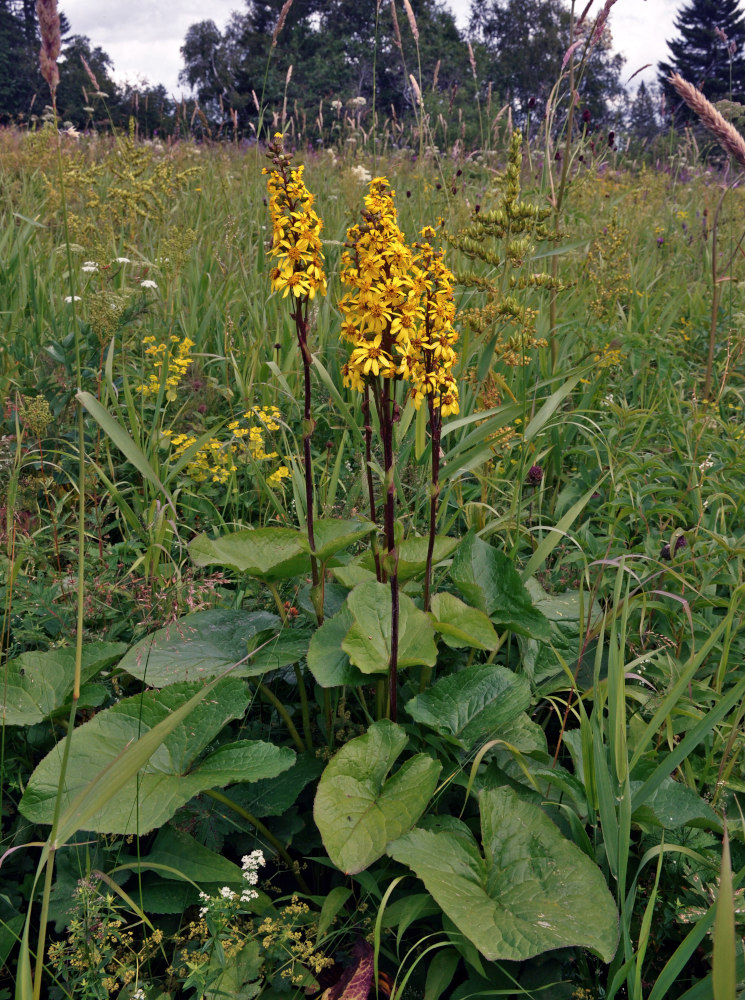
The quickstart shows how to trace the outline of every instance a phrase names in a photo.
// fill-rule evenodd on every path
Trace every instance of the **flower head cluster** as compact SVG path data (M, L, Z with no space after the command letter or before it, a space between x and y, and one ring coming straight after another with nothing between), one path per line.
M419 283L423 288L424 325L418 351L413 351L407 361L411 366L412 395L418 408L423 397L431 394L435 405L443 416L459 413L459 395L457 382L452 370L457 358L455 347L459 336L453 326L455 307L453 290L454 276L444 262L444 252L433 244L437 234L431 227L425 227L420 234L422 241L414 245L418 252L414 262L419 274Z
M345 384L361 392L368 377L401 378L412 384L411 392L417 406L430 394L445 415L458 412L458 389L452 370L457 357L454 348L458 335L454 328L453 276L444 263L442 252L433 246L434 230L428 227L422 231L423 241L411 249L398 225L392 191L386 178L378 177L371 182L363 213L363 222L348 229L346 247L342 257L342 281L350 290L339 303L343 316L341 335L352 344L352 352L342 371Z
M370 182L369 191L364 200L363 221L349 228L342 258L341 282L350 289L339 302L343 318L341 336L353 345L351 355L343 370L345 384L361 392L367 376L393 378L400 374L400 366L423 319L419 298L421 290L415 288L412 276L412 253L398 224L392 191L386 178L378 177Z
M165 381L166 399L172 403L176 398L176 390L191 364L191 350L195 342L187 337L181 340L174 334L169 337L168 342L158 341L152 336L144 337L142 342L145 346L145 352L155 363L154 369L148 376L147 381L136 388L144 396L157 396L160 391L160 385L165 367Z
M327 286L320 234L323 224L313 209L314 197L306 188L303 178L303 166L290 168L291 155L284 152L281 133L276 133L268 151L274 169L264 168L263 173L268 175L269 208L272 224L272 244L269 253L276 263L271 272L272 291L281 291L284 297L291 293L296 298L314 299L316 292L326 295Z
M258 892L253 888L258 882L258 869L266 864L262 850L255 850L249 855L245 855L242 859L242 874L246 885L240 894L232 890L227 886L223 886L219 891L219 895L214 898L203 892L199 893L200 900L205 904L200 908L200 917L204 917L218 904L218 909L224 909L223 901L230 903L247 903L258 898Z
M279 429L280 410L273 406L254 407L229 423L227 428L231 436L226 440L212 438L200 447L191 458L186 467L187 474L196 482L210 482L217 485L225 485L233 472L238 471L238 462L245 464L254 461L270 461L279 457L278 451L266 451L266 435ZM197 443L198 437L193 433L175 433L166 429L163 434L169 439L171 447L171 460L175 462ZM281 465L265 478L270 486L279 486L283 480L291 475L288 466Z

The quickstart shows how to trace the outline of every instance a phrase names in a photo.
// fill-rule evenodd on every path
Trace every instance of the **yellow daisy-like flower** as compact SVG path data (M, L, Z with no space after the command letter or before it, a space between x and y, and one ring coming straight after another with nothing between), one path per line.
M313 209L314 197L306 188L303 178L303 166L290 168L291 155L284 153L281 134L276 134L270 150L274 169L264 168L264 173L268 175L269 209L272 225L272 244L268 254L277 262L270 274L272 290L297 299L313 299L316 293L326 295L327 285L321 239L322 222Z

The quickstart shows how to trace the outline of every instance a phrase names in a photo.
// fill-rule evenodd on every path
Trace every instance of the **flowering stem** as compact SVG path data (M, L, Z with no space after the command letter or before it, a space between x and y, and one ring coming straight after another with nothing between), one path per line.
M439 406L435 406L435 402L432 393L427 398L429 417L432 453L431 464L429 535L426 562L423 600L425 613L430 610L431 598L432 568L433 556L436 533L436 522L440 491L439 478L441 428L442 424L441 410Z
M395 545L395 463L393 448L393 429L395 400L391 394L391 379L383 379L382 392L375 393L378 405L384 454L385 480L385 494L384 521L386 544L385 568L388 574L391 597L391 629L389 675L389 718L395 722L397 717L397 672L399 629L399 596L397 567L398 555Z
M308 542L311 552L311 567L313 587L318 588L320 580L318 561L315 555L312 458L311 451L311 439L314 427L311 411L311 370L312 358L307 341L307 317L308 299L304 300L306 316L303 312L303 305L299 301L295 312L290 315L295 320L297 337L302 359L304 375L304 410L303 433L304 471L305 476ZM323 605L317 606L314 598L314 604L319 626L323 621Z
M364 421L365 455L366 480L368 492L370 512L370 518L373 523L377 523L377 516L371 464L372 460L372 427L370 419L370 409L369 386L365 382L362 406ZM377 580L383 582L382 568L376 539L373 535L372 550Z

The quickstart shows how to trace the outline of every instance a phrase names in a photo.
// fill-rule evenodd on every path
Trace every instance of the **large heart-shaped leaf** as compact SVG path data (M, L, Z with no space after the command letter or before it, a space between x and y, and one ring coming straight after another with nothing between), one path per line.
M362 519L315 519L314 524L314 538L315 548L314 553L320 561L325 562L334 554L347 548L377 530L377 526L371 521ZM304 550L310 551L307 535L300 535L300 543Z
M198 536L189 544L189 554L196 565L203 566L217 565L269 581L287 579L309 571L309 557L304 550L301 533L297 529L278 527L269 527L252 530L243 530L223 535L211 540L205 533Z
M536 609L512 562L507 555L485 542L471 529L463 539L454 556L450 571L451 580L470 604L480 609L496 624L517 633L539 639L548 640L550 636L549 623L543 613Z
M423 575L425 571L429 538L411 536L403 540L398 549L398 580L402 582ZM458 546L460 540L451 537L438 535L435 539L433 555L433 566L448 558ZM369 570L374 569L374 559L369 551L359 557L359 565Z
M410 700L405 707L413 719L434 729L441 734L452 737L468 750L486 739L498 737L500 729L524 712L530 703L530 686L526 678L517 675L505 667L488 664L480 664L443 677L428 690Z
M199 703L152 754L144 767L84 825L86 830L116 834L142 834L162 825L184 804L202 790L273 776L290 767L296 757L291 750L260 741L243 741L225 745L200 761L200 754L230 720L242 716L249 701L246 685L234 677L219 681L210 697ZM51 823L66 740L72 738L62 797L63 810L87 784L141 737L165 719L201 687L200 682L176 685L124 699L73 731L42 760L30 778L19 808L25 817L35 823Z
M551 949L567 947L585 947L609 963L615 954L619 935L617 910L600 869L577 847L565 838L540 808L521 800L513 790L503 788L483 792L480 798L483 856L475 841L450 832L435 833L416 828L388 846L387 853L396 860L412 868L447 915L488 960L521 961Z
M444 592L434 595L431 604L431 611L436 631L441 634L446 644L452 648L475 648L487 650L498 649L499 639L493 626L485 614L477 609L466 604L454 595Z
M324 688L337 687L347 685L358 686L367 682L364 674L350 662L349 656L342 648L342 643L355 620L345 603L338 613L331 618L324 621L323 625L314 632L310 642L307 658L308 667L320 686Z
M406 745L407 737L403 729L388 720L371 724L366 734L347 743L328 764L320 780L314 806L314 817L329 856L338 868L348 874L363 871L385 852L386 845L411 828L424 811L434 791L442 765L422 753L409 759L386 781L386 776Z
M387 585L374 581L360 584L351 592L347 600L347 606L354 620L342 643L342 648L353 664L366 674L386 672L389 668L391 651L391 593ZM402 668L415 665L434 665L437 655L432 622L429 616L417 608L412 600L405 594L399 593L399 623L398 666Z
M61 648L43 652L27 652L8 662L0 688L0 724L27 726L40 722L64 706L74 684L75 652L73 648ZM126 649L126 645L119 643L96 643L83 646L81 677L83 683L96 675L99 671L116 662Z
M251 612L235 609L211 609L190 614L142 639L126 653L118 666L154 687L163 687L171 684L215 676L245 658L251 641L260 633L270 630L277 634L233 671L234 676L256 676L300 660L306 654L309 638L308 632L283 629L278 616L265 612Z

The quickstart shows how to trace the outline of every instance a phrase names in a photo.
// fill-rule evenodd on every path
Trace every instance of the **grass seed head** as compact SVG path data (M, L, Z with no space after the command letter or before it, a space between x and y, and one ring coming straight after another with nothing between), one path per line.
M57 62L61 46L61 39L60 20L57 8L57 0L37 0L36 8L42 43L40 51L40 67L42 75L46 81L54 98L59 81L59 73Z
M735 128L720 113L696 87L676 73L670 76L669 81L688 107L695 112L705 127L712 133L723 148L732 155L741 166L745 168L745 140Z

